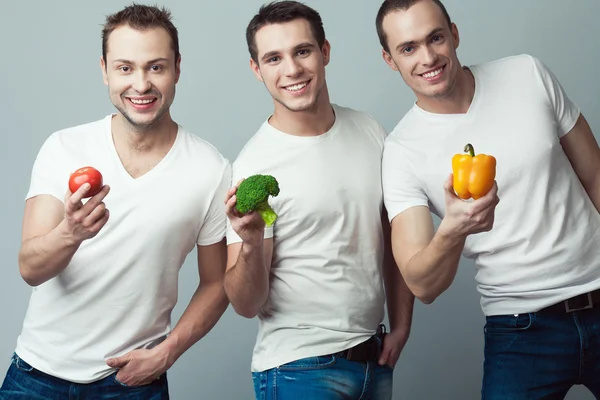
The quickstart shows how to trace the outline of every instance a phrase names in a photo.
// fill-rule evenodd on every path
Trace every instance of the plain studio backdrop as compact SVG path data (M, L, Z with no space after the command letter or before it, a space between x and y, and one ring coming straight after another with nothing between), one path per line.
M0 233L0 303L3 309L0 330L0 380L5 376L32 290L19 276L17 262L24 200L34 159L44 140L56 130L100 119L113 111L99 68L101 52L100 31L105 16L131 3L119 0L89 1L1 0L0 25L1 62L0 69L2 140L0 167L2 198ZM182 73L172 111L173 118L192 132L214 144L231 161L272 110L272 101L263 85L251 74L245 38L245 27L262 2L258 0L166 0L161 3L171 9L180 34ZM571 98L581 107L597 137L600 137L600 83L597 77L600 4L599 0L507 0L446 0L447 9L462 35L458 55L464 65L527 52L542 59L555 73ZM463 259L453 286L430 306L416 304L411 336L395 369L394 399L432 400L437 399L479 399L482 374L484 319L474 281L475 269L471 261ZM332 60L326 71L332 102L366 111L378 119L390 131L414 102L413 93L405 86L399 74L389 69L382 59L374 22L381 0L314 0L306 2L321 12L327 36L332 46ZM237 316L230 307L214 329L180 358L169 373L172 398L177 400L192 399L229 400L254 398L249 367L258 322ZM173 324L177 321L198 283L194 252L190 254L180 273L179 303L174 312ZM587 390L575 386L567 399L593 399Z

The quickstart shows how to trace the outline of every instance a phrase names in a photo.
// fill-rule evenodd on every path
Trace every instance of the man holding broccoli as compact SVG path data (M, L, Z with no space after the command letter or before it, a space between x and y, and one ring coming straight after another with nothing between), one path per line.
M228 262L225 280L225 289L236 312L248 318L259 317L259 331L251 366L257 399L271 392L284 399L392 399L393 367L409 335L414 298L404 283L390 253L389 228L384 210L380 170L385 132L379 123L366 114L330 103L325 77L330 51L319 14L311 8L291 0L263 5L246 30L252 69L259 81L263 82L274 100L274 111L243 149L233 165L233 180L240 185L231 189L226 200L226 209L230 222L228 230ZM391 330L386 336L382 323L386 293ZM270 196L265 205L263 197L268 192Z

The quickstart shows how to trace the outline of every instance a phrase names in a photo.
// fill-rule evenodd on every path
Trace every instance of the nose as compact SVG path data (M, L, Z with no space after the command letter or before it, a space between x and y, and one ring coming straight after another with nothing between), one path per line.
M139 71L135 76L133 81L132 88L141 94L146 92L150 90L151 86L152 86L147 74L145 71Z
M425 46L424 49L422 56L422 61L423 65L435 65L436 62L438 57L436 52L429 46Z
M285 72L287 76L291 77L295 77L301 75L303 71L302 65L294 58L292 56L285 64L286 67Z

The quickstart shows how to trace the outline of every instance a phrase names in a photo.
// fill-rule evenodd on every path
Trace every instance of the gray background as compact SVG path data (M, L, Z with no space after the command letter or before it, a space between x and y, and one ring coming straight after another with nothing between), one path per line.
M71 0L45 1L1 0L0 15L0 104L2 142L0 164L2 199L0 233L0 301L3 319L0 328L0 380L13 352L31 290L20 278L17 264L23 204L33 160L44 139L55 130L95 120L113 111L99 72L100 29L104 16L130 3L117 0L89 2ZM273 107L265 88L251 74L244 35L246 24L262 2L258 0L166 0L161 3L172 9L180 35L182 75L173 109L174 119L218 147L231 161ZM447 7L461 34L459 57L465 65L525 52L538 56L554 71L571 97L580 105L596 134L600 136L600 84L597 76L600 3L596 0L512 0L508 1L446 0ZM431 306L416 305L412 334L396 368L394 399L478 399L482 374L483 319L474 282L474 264L463 260L454 285ZM332 49L332 63L326 68L332 101L372 113L390 131L414 101L413 94L382 60L373 22L381 0L312 0L307 3L320 11ZM239 318L230 307L216 327L180 359L169 373L173 399L251 399L253 395L249 366L257 321ZM181 269L180 302L174 313L175 323L198 283L193 253ZM575 387L569 394L568 399L592 399L587 390Z

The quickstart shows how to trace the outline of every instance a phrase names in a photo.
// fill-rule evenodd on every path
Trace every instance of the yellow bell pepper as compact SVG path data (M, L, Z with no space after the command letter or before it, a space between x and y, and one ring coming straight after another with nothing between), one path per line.
M482 154L475 155L474 147L468 143L463 149L467 154L455 154L452 159L453 181L454 189L459 198L466 200L470 198L477 199L485 195L492 187L494 183L496 172L496 158L490 155Z

